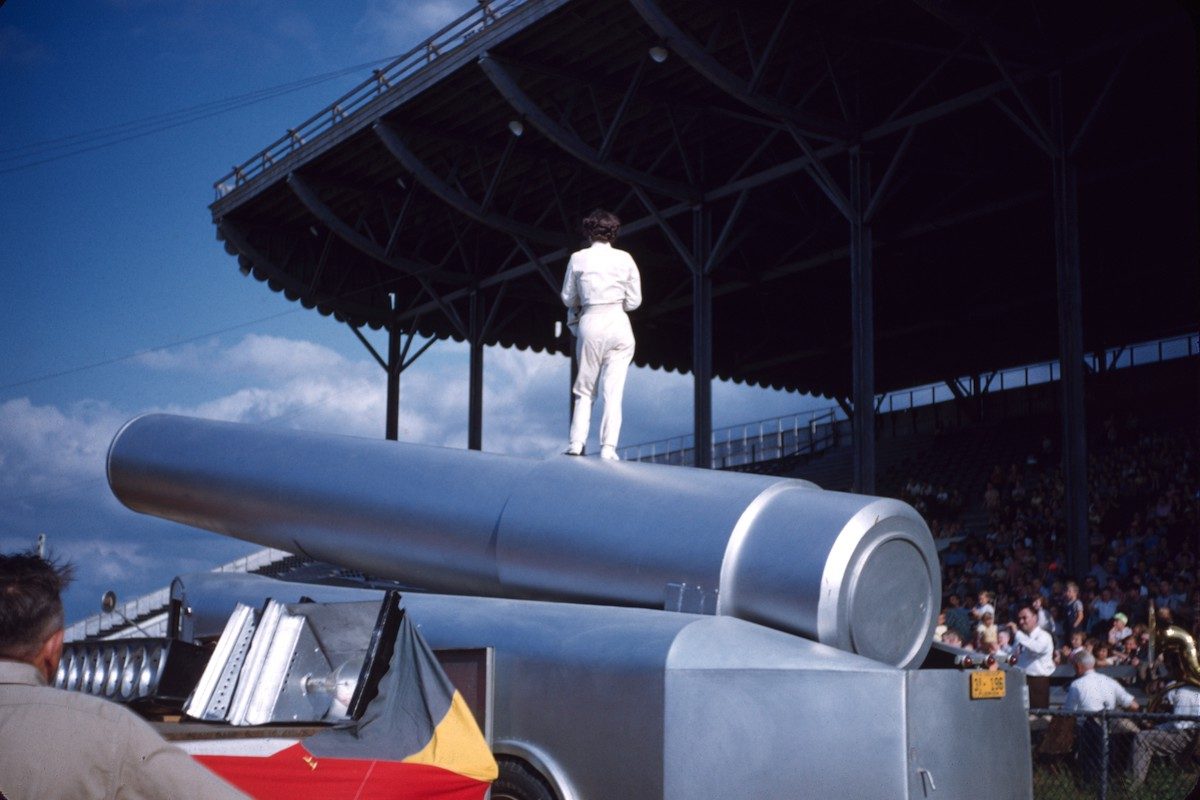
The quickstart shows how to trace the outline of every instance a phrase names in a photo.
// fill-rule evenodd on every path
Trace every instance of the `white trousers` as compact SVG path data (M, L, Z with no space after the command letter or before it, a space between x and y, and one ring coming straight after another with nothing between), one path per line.
M619 304L586 307L579 321L579 334L577 340L578 373L573 388L576 400L570 428L569 440L572 446L582 446L587 440L593 404L598 387L603 404L600 432L600 445L616 447L622 420L621 408L624 386L629 366L634 355L635 343L628 317Z

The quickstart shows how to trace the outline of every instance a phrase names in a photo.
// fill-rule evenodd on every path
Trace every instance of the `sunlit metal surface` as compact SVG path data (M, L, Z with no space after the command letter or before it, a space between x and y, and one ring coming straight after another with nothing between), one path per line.
M115 438L108 457L109 482L118 498L134 510L397 579L434 591L704 611L744 618L897 666L918 665L929 648L940 581L934 544L925 523L908 505L894 500L823 491L806 482L762 476L562 457L539 460L150 414L128 423Z
M495 752L525 758L553 783L561 799L594 798L803 797L922 798L922 774L932 775L947 797L968 796L982 781L999 800L1027 800L1030 796L1028 724L1022 694L1016 690L999 699L976 703L968 698L969 673L954 669L900 669L735 618L577 604L409 593L404 608L433 649L494 648L495 715L492 723ZM359 611L359 627L371 622L373 603L350 603L344 613ZM297 588L269 579L257 585L265 597ZM963 732L987 731L987 748ZM1021 673L1009 672L1009 682L1016 686Z

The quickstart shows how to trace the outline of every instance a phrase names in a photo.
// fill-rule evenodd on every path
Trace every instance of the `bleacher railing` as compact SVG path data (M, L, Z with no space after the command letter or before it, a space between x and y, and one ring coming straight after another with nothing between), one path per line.
M372 75L323 109L288 131L278 139L239 165L214 183L216 198L220 199L322 134L342 124L380 96L447 54L461 46L506 15L532 0L477 0L477 7L454 20L411 50L379 69L373 70Z
M715 430L712 436L713 468L717 469L800 455L815 454L842 442L841 431L848 423L848 416L839 404ZM1114 370L1200 355L1200 332L1119 347L1085 355L1085 364L1091 373ZM979 394L995 393L1059 381L1061 377L1061 362L1054 360L995 372L979 384ZM694 437L687 434L661 440L623 447L619 451L622 460L694 466ZM890 414L953 400L956 396L947 383L941 382L876 396L876 412ZM970 378L961 378L960 382L969 383Z
M840 432L838 423L846 419L845 414L837 407L803 412L720 429L713 432L712 455L714 468L725 468L767 461L800 454L818 453L836 444ZM694 466L694 437L689 434L660 441L620 448L619 454L623 460L687 466Z
M166 587L124 602L111 612L97 614L67 626L64 637L66 641L77 641L101 635L127 626L127 619L138 623L145 631L154 635L165 635L165 618L170 599L170 587ZM249 573L290 557L292 553L272 548L265 548L248 555L213 568L211 572L226 572ZM129 625L127 630L112 637L144 635L135 627Z

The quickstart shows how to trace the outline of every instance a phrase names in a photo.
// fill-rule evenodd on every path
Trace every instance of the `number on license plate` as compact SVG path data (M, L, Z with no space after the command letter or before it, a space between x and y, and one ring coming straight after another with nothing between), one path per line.
M1005 696L1005 683L1006 673L1000 669L992 671L975 671L970 674L970 696L971 700L988 699L999 699Z

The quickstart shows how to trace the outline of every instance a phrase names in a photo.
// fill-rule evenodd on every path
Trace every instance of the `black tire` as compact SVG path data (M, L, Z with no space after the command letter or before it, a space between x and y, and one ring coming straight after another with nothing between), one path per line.
M491 800L557 800L556 795L546 780L534 769L525 762L517 758L498 758L499 776L492 785Z

